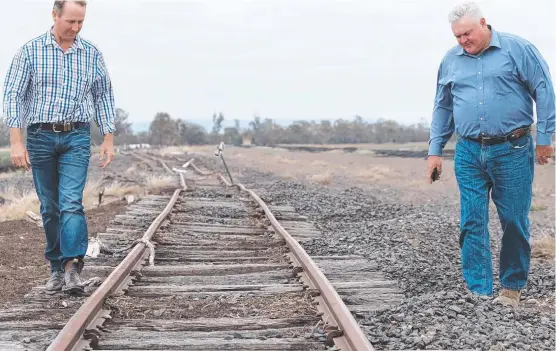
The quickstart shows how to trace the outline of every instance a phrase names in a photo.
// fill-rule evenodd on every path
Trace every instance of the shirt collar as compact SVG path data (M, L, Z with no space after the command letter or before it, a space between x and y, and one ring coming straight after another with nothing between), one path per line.
M50 45L54 46L58 45L56 41L54 36L52 26L47 32L46 34L45 43L46 46ZM83 50L84 48L83 41L79 35L77 35L74 41L74 45L71 46L77 48L75 49Z
M491 39L489 45L489 47L496 47L501 48L501 47L498 34L497 33L492 27L491 25L487 25L487 26L491 32ZM468 55L460 45L457 54L458 55Z

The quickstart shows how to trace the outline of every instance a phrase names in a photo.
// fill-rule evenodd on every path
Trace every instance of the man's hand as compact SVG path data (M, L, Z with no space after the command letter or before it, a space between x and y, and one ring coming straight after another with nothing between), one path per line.
M435 168L437 169L439 177L441 175L442 171L442 161L440 157L438 156L428 156L428 162L427 160L428 165L427 168L428 180L429 184L433 183L432 179L432 175Z
M552 156L553 152L553 147L550 145L537 145L536 148L536 154L537 160L540 165L543 165L547 163Z
M114 156L113 135L111 133L104 135L104 140L102 144L100 146L100 150L99 161L101 161L100 168L104 168L110 164L114 158ZM102 162L103 161L105 156L106 156L106 161Z
M22 167L29 171L30 167L30 160L29 155L24 144L22 133L21 129L12 127L10 130L10 137L11 151L10 149L11 159L13 164L18 167Z
M26 148L22 142L11 143L11 151L10 149L12 163L16 166L25 168L25 170L30 170L30 162L29 155Z

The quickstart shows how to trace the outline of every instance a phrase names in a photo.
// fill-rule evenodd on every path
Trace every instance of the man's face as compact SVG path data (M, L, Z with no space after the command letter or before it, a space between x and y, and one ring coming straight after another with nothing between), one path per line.
M474 55L479 53L484 49L487 44L488 34L486 22L483 17L479 22L470 18L464 17L452 24L452 31L457 40L459 45L468 53Z
M73 41L82 28L85 17L86 7L80 5L73 2L66 2L62 12L58 15L55 11L53 12L54 28L57 34L64 41Z

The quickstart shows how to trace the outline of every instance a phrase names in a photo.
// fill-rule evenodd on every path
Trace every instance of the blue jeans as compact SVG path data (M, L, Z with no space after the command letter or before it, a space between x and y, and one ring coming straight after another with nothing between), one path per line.
M463 276L469 290L478 294L493 295L493 271L488 227L489 215L489 192L496 207L503 232L501 242L499 266L499 277L502 288L518 291L526 286L529 271L531 251L529 240L530 234L529 210L530 211L534 173L534 144L531 136L527 135L516 140L488 146L463 138L458 138L455 155L455 171L460 193L461 210L460 239L459 243L461 248Z
M66 262L74 258L84 258L88 244L88 230L82 202L83 193L86 182L91 150L90 145L90 127L86 125L68 132L59 133L38 129L37 125L30 125L27 130L27 149L29 153L35 189L41 204L40 208L46 237L45 257L50 261L52 271L63 271Z

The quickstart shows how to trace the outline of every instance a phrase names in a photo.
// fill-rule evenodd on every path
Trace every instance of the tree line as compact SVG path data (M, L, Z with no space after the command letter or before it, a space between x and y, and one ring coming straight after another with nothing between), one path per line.
M233 126L223 127L225 119L223 113L215 113L212 117L212 130L207 130L201 125L179 118L174 118L165 112L157 113L151 123L148 131L135 133L129 120L129 113L117 107L115 122L116 126L115 143L120 145L145 143L162 146L215 144L223 141L227 144L234 145L241 145L245 136L251 139L253 144L263 146L273 146L279 144L346 144L369 143L398 143L428 141L429 135L429 127L424 123L405 125L400 124L395 121L382 119L374 122L365 121L361 116L356 116L351 119L340 119L333 121L326 120L318 121L296 121L287 126L280 125L273 119L254 116L247 126L242 127L239 120L234 120ZM3 121L0 121L0 146L9 145L9 132ZM99 145L102 141L102 137L95 123L91 123L92 127L92 144Z

